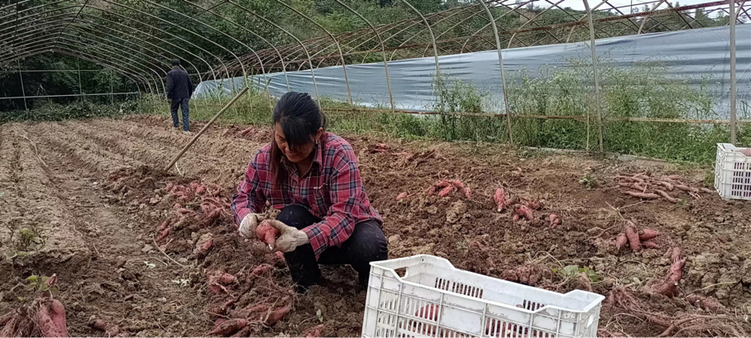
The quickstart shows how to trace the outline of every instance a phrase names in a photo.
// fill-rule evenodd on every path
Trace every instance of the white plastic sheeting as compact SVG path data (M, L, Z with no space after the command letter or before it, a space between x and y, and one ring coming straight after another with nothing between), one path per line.
M729 27L720 27L673 32L645 34L596 40L597 51L602 61L599 65L626 67L642 62L659 62L667 68L667 77L676 81L686 82L697 89L704 84L704 90L715 98L717 112L724 117L728 115L729 95ZM433 57L388 61L390 79L394 102L397 109L426 111L438 100L433 93L435 66ZM497 51L490 51L442 56L438 57L441 72L452 80L459 79L489 93L489 111L503 111L501 84ZM506 76L512 77L520 70L525 69L531 77L540 76L542 68L566 68L572 66L570 60L574 59L586 62L592 60L588 42L572 43L508 49L502 51ZM347 65L347 73L354 103L370 107L390 108L388 91L383 62L367 64ZM737 79L738 101L751 103L751 25L739 25L737 29ZM341 66L314 69L314 73L319 95L340 101L348 102L347 88ZM242 77L230 79L201 82L196 89L196 98L218 91L231 92L242 87ZM310 70L287 72L290 90L315 94ZM278 97L288 91L283 73L266 74L271 94ZM252 81L254 86L264 88L263 76L255 76Z

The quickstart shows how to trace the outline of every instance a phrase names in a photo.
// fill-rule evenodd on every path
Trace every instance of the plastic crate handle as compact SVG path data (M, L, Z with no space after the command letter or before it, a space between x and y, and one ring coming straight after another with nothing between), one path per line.
M396 269L405 268L409 269L411 267L419 265L423 263L429 263L436 266L438 268L443 268L453 270L455 270L454 266L446 259L429 255L414 255L416 256L405 257L396 259L381 261L370 262L370 266L387 270L393 273L393 275L401 281L401 277L395 272Z

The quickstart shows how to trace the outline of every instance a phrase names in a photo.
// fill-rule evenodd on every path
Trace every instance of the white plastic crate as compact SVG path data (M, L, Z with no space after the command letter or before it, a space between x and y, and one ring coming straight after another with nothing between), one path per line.
M410 257L371 263L371 270L362 330L362 337L520 337L531 338L564 337L596 337L601 303L604 297L598 294L577 290L563 294L498 279L454 268L448 260L428 255L419 255ZM400 277L395 270L406 268L406 272Z
M747 156L740 152L748 148L738 148L731 144L722 143L718 143L715 170L715 180L714 185L716 190L723 199L730 199L751 200L751 157Z

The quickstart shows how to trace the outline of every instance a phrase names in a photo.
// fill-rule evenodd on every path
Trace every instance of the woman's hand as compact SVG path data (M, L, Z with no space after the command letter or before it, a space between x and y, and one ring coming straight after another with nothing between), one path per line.
M298 247L310 243L306 233L293 227L288 226L282 222L277 220L274 220L269 222L273 227L280 231L280 235L274 245L274 250L280 251L285 253L293 251Z
M256 229L258 225L258 215L254 213L249 213L244 217L238 230L241 236L248 238L256 238Z

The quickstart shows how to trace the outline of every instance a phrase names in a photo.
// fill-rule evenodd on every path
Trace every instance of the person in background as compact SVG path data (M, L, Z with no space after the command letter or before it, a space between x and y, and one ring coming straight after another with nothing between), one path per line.
M326 119L317 103L306 93L288 92L280 98L272 112L273 126L270 142L260 149L250 162L231 205L240 236L256 238L256 229L259 225L259 215L268 200L271 207L282 210L276 218L268 223L281 232L272 249L283 253L298 292L303 292L309 287L319 282L321 275L318 264L349 264L358 272L360 288L365 289L369 280L370 262L388 259L387 241L382 230L382 218L371 205L361 179L356 156L350 144L341 137L326 131Z
M179 128L178 109L181 107L183 124L183 130L187 132L189 131L189 101L192 95L194 88L190 80L188 73L181 68L181 64L179 60L176 59L172 61L172 70L169 71L167 75L167 97L171 102L170 109L174 127Z

